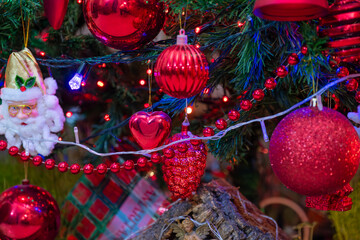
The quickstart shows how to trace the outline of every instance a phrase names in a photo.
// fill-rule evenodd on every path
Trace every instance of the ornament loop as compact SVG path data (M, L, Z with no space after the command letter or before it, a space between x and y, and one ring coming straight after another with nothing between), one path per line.
M179 45L187 45L187 40L188 42L187 35L185 35L185 31L186 30L182 29L179 31L179 35L177 35L177 40L176 44Z

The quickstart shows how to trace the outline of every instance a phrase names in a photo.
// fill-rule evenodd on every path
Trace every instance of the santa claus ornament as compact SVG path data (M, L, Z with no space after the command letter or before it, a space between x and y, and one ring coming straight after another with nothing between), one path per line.
M322 210L332 210L343 211L351 209L351 200L348 196L353 189L348 185L358 169L360 157L360 141L356 131L347 118L338 112L324 107L321 111L315 107L306 107L297 110L286 116L277 126L271 138L269 149L269 156L272 168L281 181L290 189L296 192L307 196L306 203L307 207L313 207Z
M62 130L65 119L62 108L60 107L58 99L55 95L57 84L55 80L51 77L44 79L36 61L30 50L26 48L19 52L13 52L10 56L8 60L5 77L5 85L1 90L1 98L2 100L0 122L0 134L4 134L8 142L8 148L15 146L18 148L23 147L26 153L34 156L38 154L45 156L49 155L53 149L58 136L54 133Z

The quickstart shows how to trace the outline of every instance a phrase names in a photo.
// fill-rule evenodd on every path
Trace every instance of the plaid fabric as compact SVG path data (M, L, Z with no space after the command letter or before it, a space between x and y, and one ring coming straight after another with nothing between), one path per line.
M159 191L151 180L147 180L143 178L134 171L121 170L118 174L109 173L105 175L99 175L95 174L82 176L67 197L62 207L63 221L61 234L65 239L72 240L98 239L103 240L124 239L128 236L155 221L165 207L169 204L164 195Z

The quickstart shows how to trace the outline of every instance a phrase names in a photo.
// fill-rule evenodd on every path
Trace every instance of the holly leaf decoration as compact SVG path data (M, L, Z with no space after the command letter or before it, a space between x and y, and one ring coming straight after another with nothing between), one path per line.
M16 74L15 80L16 86L19 88L24 85L25 82L23 78L17 75Z
M27 89L30 88L34 86L36 81L36 77L31 77L27 79L25 83L25 86Z

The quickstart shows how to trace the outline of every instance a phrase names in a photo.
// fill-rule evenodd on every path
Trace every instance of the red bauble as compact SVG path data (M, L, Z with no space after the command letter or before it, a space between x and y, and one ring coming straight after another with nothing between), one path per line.
M81 168L82 167L78 164L76 163L70 166L70 172L73 174L78 174L80 172Z
M299 63L299 56L295 53L291 53L288 57L287 61L289 65L295 65Z
M171 118L166 114L164 112L158 111L151 113L141 111L136 113L130 118L129 125L130 130L135 139L138 143L143 149L152 149L162 144L166 139L169 135L171 130Z
M240 104L240 108L245 111L249 111L252 107L252 103L251 101L246 99L247 100L242 100Z
M210 127L206 127L205 129L204 127L203 134L205 137L210 137L214 135L215 133L214 129Z
M0 195L0 239L15 239L38 240L48 240L55 239L60 226L60 212L57 204L53 197L45 190L37 186L22 184L9 188Z
M4 151L7 147L7 142L3 140L0 140L0 151Z
M252 95L253 97L256 101L260 101L263 100L263 99L265 95L264 91L261 89L257 89L255 90L254 91Z
M353 126L345 116L331 109L325 108L321 111L313 107L306 107L297 110L286 116L277 126L271 138L269 149L269 156L272 168L281 181L289 188L298 193L309 196L317 196L334 193L348 184L358 169L360 157L360 140Z
M315 19L325 15L328 11L328 4L327 0L315 0L317 1L309 0L256 0L254 6L254 14L259 17L264 19L278 21L302 21L306 20Z
M28 153L27 155L25 151L23 151L20 153L20 157L22 161L28 161L30 159L30 155Z
M94 167L93 165L89 163L90 164L85 164L85 166L83 168L84 173L88 175L93 173Z
M131 160L126 160L124 163L124 168L129 171L134 169L134 162Z
M204 88L209 77L209 67L205 55L198 49L195 46L186 44L186 35L179 35L177 44L167 48L161 53L156 62L154 73L155 78L160 88L162 88L165 93L176 98L189 98L201 92Z
M341 78L349 75L349 71L347 67L339 67L336 72L338 78Z
M13 146L11 147L10 147L8 151L9 153L9 155L14 156L16 156L17 155L19 151L18 147L14 146Z
M69 166L68 167L68 163L63 161L64 162L60 162L58 165L58 170L63 173L67 171Z
M288 74L288 69L284 66L279 66L276 71L277 76L281 78L283 78L287 76Z
M147 164L147 159L144 157L140 157L137 161L137 165L141 168L145 167Z
M173 149L171 148L165 148L164 150L163 148L163 153L166 158L171 158L175 156L175 153Z
M357 90L359 85L357 80L355 79L349 79L346 83L346 87L348 91L355 91Z
M156 164L161 162L162 159L161 154L160 154L156 152L157 153L152 153L151 156L151 161Z
M53 169L55 166L55 160L53 159L49 159L45 160L45 167L49 170Z
M215 125L219 130L223 130L226 129L227 125L227 124L226 120L221 118L222 119L218 119L215 123Z
M228 114L228 118L233 121L238 121L240 117L240 115L239 111L235 110L231 110Z
M308 53L308 47L305 45L304 44L301 48L301 52L304 56L305 55Z
M45 14L51 26L56 30L58 30L61 26L65 16L67 10L68 2L70 0L43 0L43 2Z
M121 167L120 163L116 162L115 162L111 164L110 167L110 171L114 173L118 173L120 171L120 167Z
M99 174L105 174L107 171L107 165L103 163L102 163L98 165L96 169Z
M37 155L38 156L34 156L32 160L33 164L36 166L40 166L42 164L43 158L41 156Z
M360 91L357 91L355 94L355 99L359 104L360 102Z
M164 179L168 186L169 191L172 192L174 199L182 198L183 199L187 198L191 196L193 192L195 192L199 185L206 166L206 154L207 154L205 145L201 142L199 145L195 146L188 141L184 142L187 146L187 151L184 153L178 151L178 143L173 146L175 152L175 156L171 158L165 158L163 167ZM181 133L176 134L167 141L166 144L182 139L185 139L190 137L188 134L187 127L183 127L183 129Z
M83 11L87 25L91 33L100 41L107 46L121 50L131 50L139 48L151 41L157 36L163 26L165 18L164 8L164 4L156 0L140 1L142 0L108 0L104 1L92 0L85 0L83 4Z
M277 84L275 79L273 78L270 78L266 79L266 80L264 85L266 89L271 90L275 89L275 88Z

